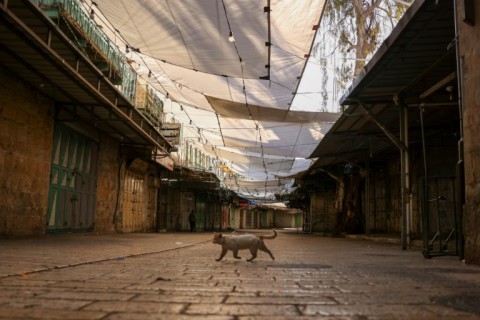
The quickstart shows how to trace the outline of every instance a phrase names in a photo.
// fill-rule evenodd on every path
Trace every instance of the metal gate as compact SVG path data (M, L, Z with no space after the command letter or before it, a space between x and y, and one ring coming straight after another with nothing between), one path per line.
M122 224L124 232L132 232L145 231L146 227L145 186L145 180L144 175L138 174L127 170L125 176L123 198L123 209Z
M98 146L96 142L84 136L72 129L64 125L57 124L55 128L53 145L51 171L50 175L49 202L47 213L47 232L90 230L94 228L96 185L97 172L96 167L98 151Z
M204 200L205 195L204 194L200 194L195 197L196 202L195 203L196 228L196 231L205 231L207 227L206 220L206 207L205 198Z
M146 231L154 231L155 229L157 202L157 189L152 187L148 187L147 190L147 205L146 209L147 213L146 224Z
M459 255L458 229L457 220L455 186L455 177L430 177L425 187L425 179L422 179L422 201L423 253L424 257L429 258L434 256L451 255Z

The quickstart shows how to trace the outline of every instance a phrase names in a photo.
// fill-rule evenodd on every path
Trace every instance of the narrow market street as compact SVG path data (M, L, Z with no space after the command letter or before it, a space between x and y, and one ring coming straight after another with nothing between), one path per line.
M259 251L258 256L253 262L247 262L250 251L240 251L241 260L234 259L230 251L220 263L214 260L220 256L221 246L212 243L213 233L163 233L102 235L88 234L60 234L28 239L1 239L0 244L0 319L243 319L480 319L480 267L466 265L455 257L444 256L426 260L417 249L404 251L396 244L341 238L334 238L298 233L294 230L279 230L277 239L264 241L275 257L273 262L267 253ZM256 234L271 234L270 230L250 230Z

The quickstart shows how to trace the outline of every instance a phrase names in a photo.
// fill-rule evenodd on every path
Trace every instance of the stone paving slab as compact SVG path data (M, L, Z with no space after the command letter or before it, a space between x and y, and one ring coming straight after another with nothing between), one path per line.
M253 262L246 262L250 252L240 251L241 260L234 259L230 251L220 263L214 260L220 253L221 248L211 242L212 233L164 233L113 235L75 234L53 235L38 239L0 239L0 319L97 319L101 320L142 319L208 319L212 320L285 319L480 319L480 267L465 265L455 257L439 257L427 260L416 250L402 251L398 245L354 239L327 238L319 235L307 235L281 230L277 239L265 241L277 260L273 261L262 251ZM269 233L269 231L251 230L256 233Z
M9 239L0 239L0 257L2 262L0 266L0 277L23 272L41 271L52 268L59 268L105 260L121 260L129 256L148 254L154 252L161 252L186 247L206 241L210 242L212 234L200 233L191 234L187 233L156 233L100 235L89 233L79 234L52 234L37 238Z

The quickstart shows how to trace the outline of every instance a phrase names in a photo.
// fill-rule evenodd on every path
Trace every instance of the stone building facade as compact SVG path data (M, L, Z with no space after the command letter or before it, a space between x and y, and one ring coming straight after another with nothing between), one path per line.
M125 220L128 215L124 206L127 198L125 188L129 170L128 164L131 160L120 154L120 143L88 125L77 122L71 124L56 122L54 101L49 99L1 66L0 79L0 235L9 236L37 236L49 232L76 231L93 231L101 233L141 231L153 230L155 226L155 217L148 218L148 202L152 203L151 216L156 214L156 189L153 185L153 193L145 192L142 199L141 212L129 213L138 216L136 231L126 224ZM90 199L83 200L77 185L87 182L86 174L73 174L65 171L77 168L82 165L67 164L55 172L55 159L54 145L61 149L60 143L54 139L55 133L59 128L63 128L71 134L82 136L96 144L98 152L96 157L92 158L91 171L95 171L95 180L90 182L92 185ZM159 176L160 167L152 164L150 170L140 174L139 182L144 190L149 190L147 174ZM78 151L70 151L68 161L66 155L63 162L70 162L73 154ZM72 181L72 192L66 191L68 180ZM56 197L53 186L58 186ZM81 214L90 216L82 219ZM61 181L55 182L57 175Z
M412 240L422 240L424 257L443 255L457 255L467 263L480 264L480 183L479 172L480 156L479 83L480 77L478 48L479 38L480 5L475 1L438 1L418 0L413 2L410 8L341 100L345 112L321 142L314 155L319 159L308 173L314 175L327 171L339 177L335 191L342 208L337 214L337 220L346 227L350 215L359 217L362 223L354 232L377 233L398 233L401 237L402 249L407 249ZM355 174L359 183L346 184ZM332 196L317 194L320 199L329 200ZM322 216L316 206L313 215ZM357 173L347 172L356 167Z
M464 222L463 226L464 230L465 245L464 249L467 262L472 263L480 264L480 138L480 56L479 52L480 34L480 4L476 1L456 1L457 5L457 12L459 48L459 56L462 90L463 127L465 171L465 199Z
M168 166L167 160L162 164L156 161L158 153L164 161L169 154L171 146L143 113L134 106L123 89L134 89L136 75L124 68L101 69L97 66L109 65L93 44L85 51L79 51L78 42L73 42L61 29L69 26L55 24L53 19L58 19L58 10L45 15L40 7L33 2L2 6L2 32L0 58L0 236L38 236L46 233L95 231L100 233L148 231L155 230L160 172ZM91 37L87 34L78 33L73 37Z

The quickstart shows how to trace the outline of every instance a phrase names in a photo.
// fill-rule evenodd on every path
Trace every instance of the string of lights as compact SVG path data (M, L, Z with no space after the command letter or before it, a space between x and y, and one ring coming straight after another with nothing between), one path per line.
M248 157L258 157L260 162L254 161L249 162L249 171L256 174L260 169L267 178L272 174L272 161L267 158L276 153L286 155L285 161L295 160L296 148L307 130L305 125L286 123L282 125L276 125L274 121L268 122L264 113L261 119L263 110L258 109L257 95L258 91L267 95L277 88L284 93L285 89L295 93L287 84L292 82L270 79L270 63L264 65L268 72L268 77L259 77L270 82L261 81L260 85L254 81L250 74L248 79L245 75L248 70L245 66L252 67L242 57L240 48L245 40L242 36L242 30L232 30L236 25L231 23L228 10L239 10L230 6L229 2L223 0L217 3L217 15L225 14L228 29L223 29L225 45L230 44L234 47L229 47L232 54L236 52L238 60L238 69L218 68L212 70L231 70L226 74L219 75L213 72L205 72L205 77L199 74L198 79L215 75L222 77L215 80L215 84L225 85L224 91L220 95L212 94L208 96L200 88L208 88L204 85L195 86L197 78L193 78L194 82L186 82L182 79L193 73L189 70L181 70L172 78L172 71L178 71L172 66L186 68L161 57L154 57L149 55L151 49L146 41L137 48L139 42L132 40L133 46L128 43L116 28L113 31L115 42L123 43L122 48L137 64L131 65L147 83L163 95L162 100L171 102L175 107L167 117L173 121L185 124L193 135L197 135L200 142L211 147L211 152L218 157L219 153L217 148L243 148L247 151L254 151L259 154L251 153ZM238 104L243 102L242 111L249 118L239 121L239 127L231 126L235 122L231 120L219 110L208 110L207 105L201 103L202 96L206 98L210 96L220 99L224 95L229 95L234 102ZM169 10L173 20L172 27L177 29L180 34L179 41L183 39L186 49L188 44L181 33L185 32L173 17L183 5L177 6L172 3L167 4L168 8L164 6L167 17ZM269 54L269 61L273 46L281 50L280 46L272 45L270 39L270 1L264 8L269 25L267 45ZM273 137L278 133L286 143L280 146ZM186 65L189 58L194 70L203 67L195 66L190 54L185 56ZM283 105L289 96L288 92L277 99L283 103L275 105ZM94 19L99 20L103 16L103 12L94 10ZM234 137L234 130L242 132L241 137ZM110 6L107 2L100 3L103 9ZM202 116L208 117L208 113L212 114L210 119L202 121ZM279 173L282 168L273 168L273 173ZM226 60L231 62L235 60L234 56ZM131 34L126 32L127 39L131 39ZM315 144L302 143L301 147ZM232 17L236 18L236 11L232 11ZM222 17L218 16L217 21L224 21ZM282 129L291 126L293 130ZM296 54L297 59L305 59ZM197 106L194 101L201 101ZM203 112L195 112L196 108ZM265 182L265 191L268 186ZM241 74L233 76L236 72ZM245 121L251 119L252 123ZM225 83L218 80L224 79ZM295 131L298 126L300 130Z

